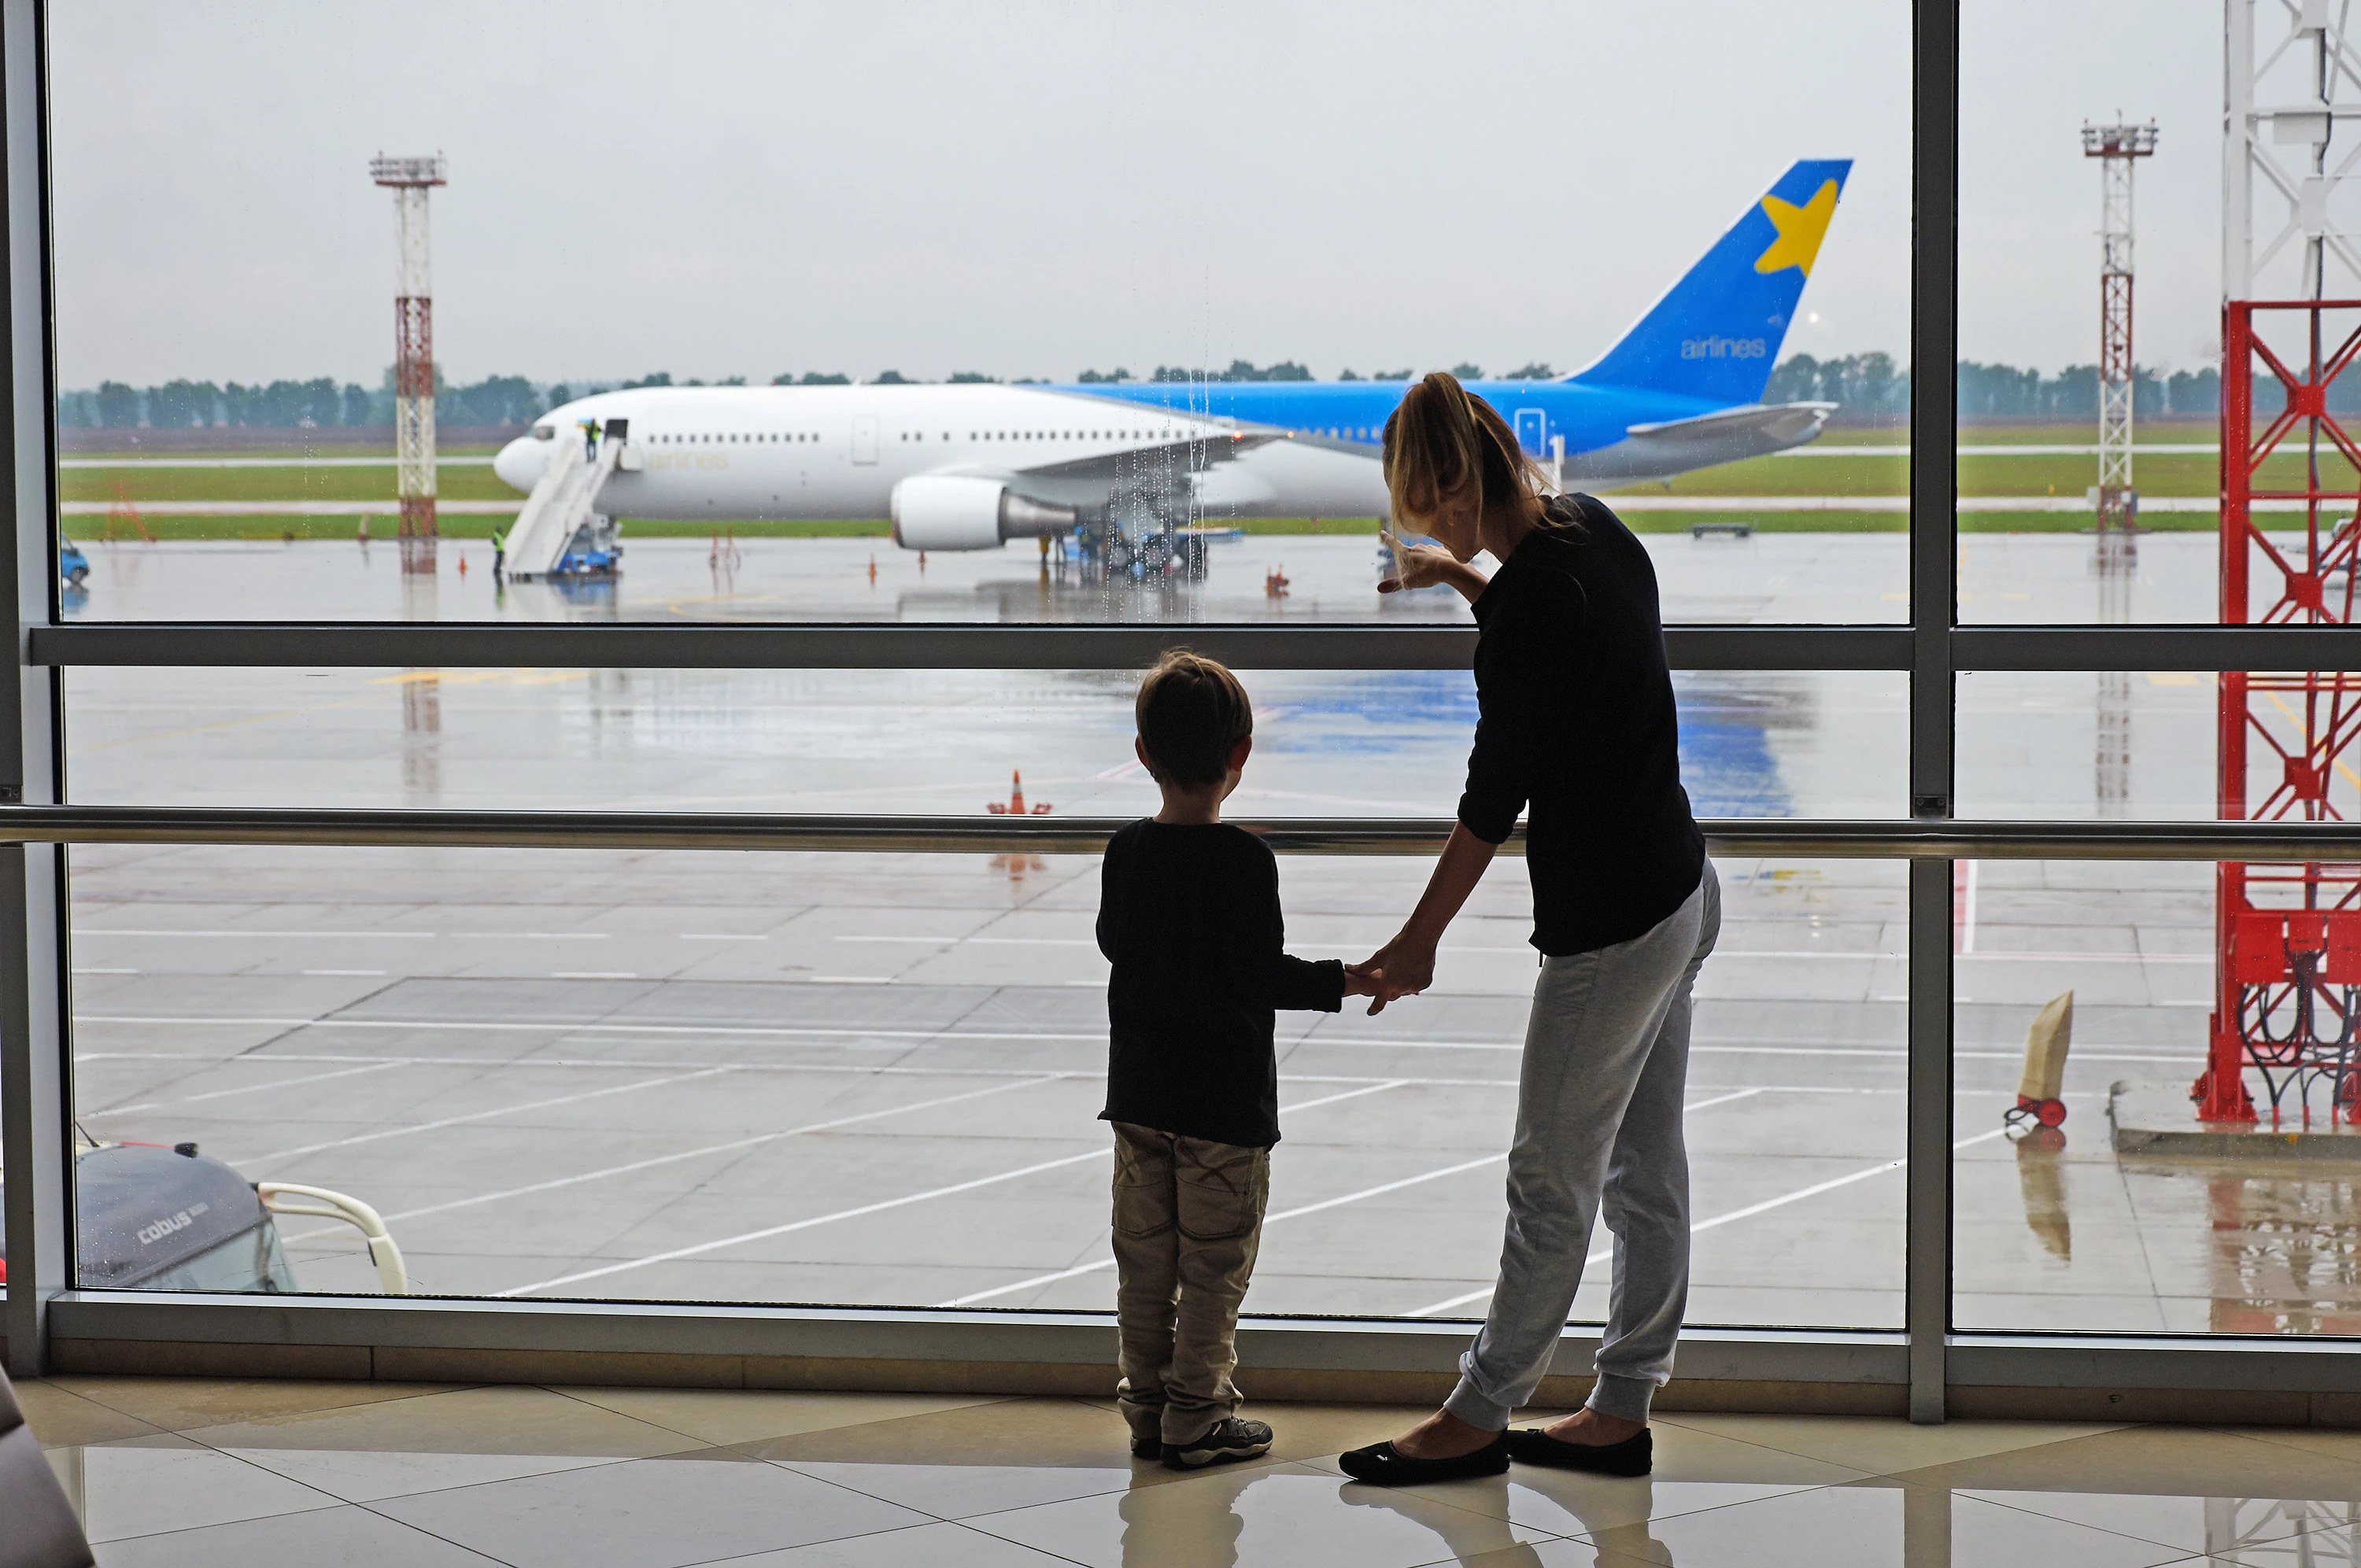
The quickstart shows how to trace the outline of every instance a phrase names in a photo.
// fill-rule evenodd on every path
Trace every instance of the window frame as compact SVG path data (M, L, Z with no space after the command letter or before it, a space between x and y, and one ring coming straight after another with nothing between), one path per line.
M86 665L908 668L1138 668L1179 641L1244 669L1466 669L1476 632L1461 626L950 625L591 626L333 623L60 623L44 0L0 0L7 282L6 526L0 532L17 591L19 676L0 700L0 1143L5 1143L7 1365L21 1376L65 1365L230 1366L324 1376L561 1376L582 1357L633 1356L686 1381L875 1388L943 1387L945 1363L979 1390L1098 1387L1113 1357L1113 1322L1097 1314L396 1298L173 1296L73 1288L71 1038L63 845L94 841L1094 850L1113 824L1078 818L990 819L94 807L64 805L62 668ZM1702 1329L1684 1335L1681 1373L1688 1401L1944 1419L1948 1412L2222 1418L2224 1393L2241 1390L2236 1420L2309 1420L2312 1400L2361 1398L2361 1361L2346 1340L1953 1332L1951 865L1956 858L2361 858L2361 828L2352 825L1962 821L1952 816L1956 682L1960 670L2332 669L2349 663L2343 628L1960 625L1957 603L1956 386L1938 375L1915 383L1911 427L1912 465L1909 620L1896 626L1668 627L1667 650L1678 669L1899 671L1908 677L1908 816L1883 821L1730 820L1705 824L1717 852L1905 859L1909 862L1906 1324L1899 1332ZM1958 0L1914 0L1912 364L1957 363ZM1395 1374L1447 1378L1466 1330L1449 1323L1258 1319L1241 1324L1240 1356L1267 1397L1363 1398ZM1433 853L1448 823L1345 820L1263 824L1280 853ZM1557 1368L1585 1374L1597 1334L1574 1327L1562 1338Z

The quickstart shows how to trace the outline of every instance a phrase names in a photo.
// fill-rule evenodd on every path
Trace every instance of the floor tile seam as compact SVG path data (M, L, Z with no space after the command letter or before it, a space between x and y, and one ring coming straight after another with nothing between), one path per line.
M2184 1431L2189 1429L2164 1423L2127 1422L2107 1426L2095 1432L2085 1431L2068 1436L2043 1439L2014 1447L1915 1466L1908 1469L1872 1473L1871 1478L1894 1481L1905 1485L1913 1484L1910 1478L1923 1472L1940 1470L2003 1456L2019 1454L2048 1446L2115 1435L2122 1432L2158 1431Z
M347 1503L341 1499L334 1499L326 1506L289 1509L282 1512L260 1514L196 1525L177 1525L137 1534L89 1539L93 1548L113 1547L126 1542L186 1534L195 1531L275 1519L291 1518L307 1514L325 1512L343 1508L360 1506Z
M455 1549L490 1563L500 1564L501 1568L522 1568L511 1560L504 1559L414 1522L395 1517L374 1504L397 1500L387 1498L369 1503L357 1502L347 1505L403 1530L429 1539L442 1541Z
M1800 1450L1784 1448L1772 1444L1716 1431L1708 1427L1687 1425L1673 1416L1660 1411L1651 1411L1651 1421L1671 1426L1718 1441L1735 1442L1772 1454L1828 1465L1854 1473L1849 1479L1861 1480L1875 1478L1886 1473L1866 1470ZM1844 1482L1831 1482L1827 1485L1840 1485Z
M2216 1435L2255 1442L2270 1447L2290 1449L2334 1462L2334 1456L2276 1435L2262 1435L2251 1431L2215 1427L2202 1427L2196 1429ZM2342 1434L2361 1438L2361 1429L2333 1427L2305 1427L2267 1430L2273 1434L2282 1431L2328 1435Z
M564 1386L527 1385L544 1393L556 1395L578 1406L620 1419L629 1420L678 1436L697 1447L711 1448L737 1446L730 1444L720 1444L648 1417L617 1409L580 1396ZM632 1455L618 1456L625 1459L640 1457L673 1457L688 1450L676 1450L659 1455ZM738 1391L744 1391L742 1383Z
M144 1423L159 1432L176 1435L205 1427L232 1424L214 1417L180 1426L140 1414L108 1402L93 1394L64 1389L113 1413ZM278 1412L281 1416L312 1415L428 1397L434 1393L459 1391L460 1387L480 1387L488 1385L464 1385L454 1387L435 1387L429 1392L396 1395L390 1398L356 1398L353 1403L322 1406L318 1409ZM351 1387L357 1391L383 1386L373 1380L355 1379ZM246 1418L250 1421L278 1419L272 1416ZM248 1386L258 1381L268 1386L267 1380L245 1380Z
M2062 1523L2103 1533L2169 1552L2187 1552L2181 1543L2135 1534L2131 1531L2068 1518L2020 1504L2001 1501L1989 1496L1977 1496L1972 1493L1982 1489L1950 1488L1955 1501L1963 1496L1970 1501L2009 1509L2050 1522ZM2202 1550L2193 1554L2202 1559L2208 1555ZM2057 1495L2069 1497L2086 1494L2062 1493Z

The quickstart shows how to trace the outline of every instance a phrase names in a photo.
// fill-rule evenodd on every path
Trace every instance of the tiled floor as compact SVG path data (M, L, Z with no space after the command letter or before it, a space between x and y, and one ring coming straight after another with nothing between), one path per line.
M726 1563L737 1568L1224 1568L1231 1564L1632 1568L1639 1564L2146 1568L2163 1564L2350 1564L2361 1559L2361 1433L1980 1422L1927 1428L1869 1420L1689 1415L1660 1418L1654 1477L1615 1481L1519 1469L1507 1477L1391 1494L1344 1481L1334 1453L1398 1431L1406 1412L1368 1407L1257 1406L1279 1436L1267 1463L1182 1476L1127 1459L1123 1424L1108 1405L1087 1401L861 1395L59 1377L17 1389L107 1568L383 1564L392 1568L668 1568Z

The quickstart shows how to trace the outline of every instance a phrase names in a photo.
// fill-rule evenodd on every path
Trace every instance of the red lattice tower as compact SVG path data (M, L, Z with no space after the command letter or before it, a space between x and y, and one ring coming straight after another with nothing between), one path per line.
M2225 624L2353 624L2356 549L2361 549L2361 448L2327 407L2329 389L2361 355L2361 301L2229 301L2224 308L2221 478L2221 621ZM2244 1081L2247 1067L2257 1069L2277 1122L2284 1113L2310 1120L2312 1091L2324 1088L2328 1115L2361 1123L2361 1074L2356 1074L2356 1029L2361 1027L2361 865L2224 863L2218 867L2216 995L2206 1069L2191 1089L2201 1120L2257 1121L2258 1113ZM2361 739L2361 677L2343 672L2223 673L2218 697L2218 817L2231 820L2333 820L2345 816L2331 800L2338 778L2355 781L2350 759ZM2256 522L2254 502L2299 502L2302 531L2297 542L2268 538ZM2257 367L2279 406L2257 432ZM2273 335L2301 349L2284 354L2261 339L2264 323L2293 330ZM2280 476L2301 455L2301 485L2290 488ZM2271 488L2259 484L2265 462L2278 455ZM2277 759L2278 779L2260 769Z
M394 385L401 552L405 571L431 573L434 568L434 540L437 534L434 394L428 192L447 182L446 160L439 154L430 158L392 158L379 154L369 165L373 182L394 191L397 219L396 353Z

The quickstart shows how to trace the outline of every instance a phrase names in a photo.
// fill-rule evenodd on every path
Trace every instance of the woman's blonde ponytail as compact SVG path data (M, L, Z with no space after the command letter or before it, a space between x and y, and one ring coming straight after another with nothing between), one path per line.
M1411 385L1384 426L1382 464L1397 525L1413 526L1450 507L1474 502L1488 506L1508 504L1522 509L1535 524L1543 522L1541 498L1547 488L1546 475L1525 455L1513 432L1491 404L1472 393L1450 373L1436 371Z

